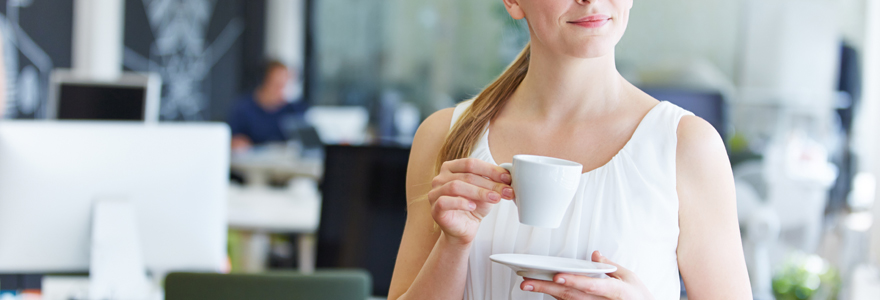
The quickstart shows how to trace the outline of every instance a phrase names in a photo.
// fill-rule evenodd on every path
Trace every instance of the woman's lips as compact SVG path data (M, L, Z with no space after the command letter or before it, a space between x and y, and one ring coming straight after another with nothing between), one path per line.
M608 23L612 19L606 15L596 14L598 15L593 15L582 18L574 21L570 21L569 23L586 28L598 28L603 26Z

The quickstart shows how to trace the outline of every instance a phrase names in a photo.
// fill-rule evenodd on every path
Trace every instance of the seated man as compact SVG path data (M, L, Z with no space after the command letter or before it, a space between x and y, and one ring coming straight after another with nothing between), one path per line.
M228 118L228 123L232 132L232 141L231 146L234 152L245 150L255 145L271 142L281 142L287 140L281 124L292 118L301 117L306 105L300 101L290 103L284 97L284 89L292 74L285 65L276 61L267 64L262 83L253 93L245 96L234 104Z

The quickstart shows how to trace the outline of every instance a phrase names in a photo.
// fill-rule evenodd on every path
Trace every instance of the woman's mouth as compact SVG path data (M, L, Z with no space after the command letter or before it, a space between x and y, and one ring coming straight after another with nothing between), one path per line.
M610 16L599 14L592 15L573 21L569 21L568 23L578 26L586 28L598 28L603 26L611 20Z

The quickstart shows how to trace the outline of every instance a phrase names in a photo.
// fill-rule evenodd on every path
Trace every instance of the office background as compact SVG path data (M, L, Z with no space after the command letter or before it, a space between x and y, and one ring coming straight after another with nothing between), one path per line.
M402 224L405 214L401 192L408 147L416 124L432 113L470 98L494 79L520 51L529 38L527 23L510 19L499 0L121 0L118 27L119 59L109 63L119 71L154 72L163 79L158 118L167 123L226 122L235 101L259 87L267 60L280 60L296 75L285 96L315 109L308 122L319 133L318 142L309 141L310 131L294 127L291 142L264 148L269 161L291 163L272 170L259 164L264 157L233 157L230 169L241 177L230 185L230 211L241 211L278 197L319 199L302 206L291 206L288 220L256 223L243 219L230 220L229 251L233 272L261 273L267 270L301 268L303 260L318 268L360 268L372 275L371 292L379 297L386 293L396 247ZM738 205L750 273L773 273L772 279L787 280L781 266L800 257L789 255L791 249L822 260L839 273L839 298L858 299L857 292L880 286L876 264L880 259L880 232L874 224L880 213L875 201L875 174L880 173L880 62L880 2L873 0L694 1L690 0L636 1L627 31L617 48L617 67L626 78L655 97L681 105L711 122L725 139L738 184ZM89 0L0 0L0 30L3 36L7 84L5 118L19 120L46 119L53 69L103 69L100 61L77 66L77 52L96 50L100 46L77 44L76 36L94 34L77 22L81 7L96 13L107 13L81 4ZM782 149L824 154L804 166L833 166L833 180L822 181L827 172L808 172L816 190L809 190L810 205L791 198L790 177L774 181L766 169L782 168ZM780 224L779 245L769 255L774 266L753 264L763 242L746 227L769 204ZM356 198L339 187L355 187L367 196ZM356 165L363 178L347 175L346 165ZM352 212L341 207L355 207L366 215L347 218ZM351 132L325 126L345 123ZM254 185L273 188L268 192L253 190ZM272 176L252 178L262 170ZM785 143L792 136L803 144ZM285 230L252 230L287 226Z

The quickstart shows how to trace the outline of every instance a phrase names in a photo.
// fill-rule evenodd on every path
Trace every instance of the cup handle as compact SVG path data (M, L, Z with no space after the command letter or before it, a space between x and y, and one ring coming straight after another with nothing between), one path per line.
M512 176L513 170L513 165L510 163L503 163L499 166L509 171L511 174Z

